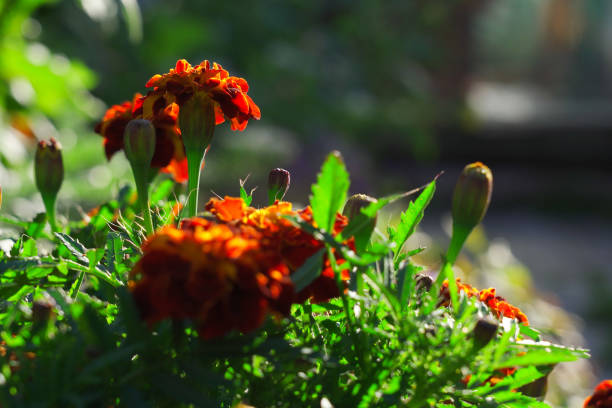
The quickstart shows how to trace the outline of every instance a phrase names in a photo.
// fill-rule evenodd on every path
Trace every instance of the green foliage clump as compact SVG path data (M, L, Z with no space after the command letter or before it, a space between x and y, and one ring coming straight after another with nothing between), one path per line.
M434 282L428 291L422 268L410 260L419 251L403 248L408 237L413 233L435 191L436 180L410 194L419 193L402 214L400 224L386 230L369 228L379 209L408 195L399 194L374 200L351 219L340 235L330 235L334 215L342 209L349 187L349 177L341 157L333 152L326 160L312 190L311 205L317 228L297 218L288 218L325 245L291 276L298 291L321 274L321 259L324 252L343 290L342 271L350 272L349 286L339 297L323 304L295 304L287 318L269 317L260 328L248 334L230 333L218 339L201 340L191 321L164 321L152 327L143 323L128 288L129 272L140 256L144 232L132 189L123 189L118 198L100 206L86 221L74 222L52 235L45 227L44 215L30 222L1 218L13 226L13 244L0 257L0 337L0 403L4 406L138 406L233 407L240 403L261 407L325 406L348 407L544 407L542 384L555 363L589 357L585 350L559 346L542 340L538 330L505 317L483 336L482 319L498 320L487 305L459 290L450 306ZM151 192L153 222L157 227L177 223L172 180L157 182ZM358 248L347 244L349 236L366 243ZM444 272L453 280L452 268ZM248 201L249 196L241 185L242 194Z

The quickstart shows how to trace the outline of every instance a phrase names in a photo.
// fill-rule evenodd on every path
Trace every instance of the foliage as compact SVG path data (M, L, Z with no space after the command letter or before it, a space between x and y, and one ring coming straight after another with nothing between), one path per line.
M488 407L548 407L529 386L546 376L556 363L588 357L587 351L544 342L537 330L503 318L494 339L484 346L474 335L474 327L482 317L496 318L488 307L475 298L461 295L454 308L447 307L416 282L422 269L411 261L412 250L401 248L419 222L435 190L436 180L426 185L402 215L400 223L387 235L376 233L365 247L354 250L345 238L362 233L363 218L372 219L380 208L405 194L383 198L363 209L338 236L330 236L330 217L341 209L349 187L347 171L336 153L329 155L312 189L311 203L317 227L291 219L326 245L291 276L297 286L303 287L319 276L321 255L325 254L339 281L342 269L350 268L350 287L331 302L294 304L289 317L270 316L260 328L248 334L232 333L213 340L200 340L191 321L164 321L150 328L142 322L128 289L129 272L139 257L144 235L132 189L124 188L116 199L102 205L85 220L71 223L54 235L39 226L45 217L28 222L2 218L13 226L12 247L0 259L0 334L2 338L0 402L5 406L213 406L232 407L241 402L258 407L319 406L325 399L335 406ZM157 181L151 193L155 226L176 224L176 201L170 180ZM242 196L251 198L241 185Z

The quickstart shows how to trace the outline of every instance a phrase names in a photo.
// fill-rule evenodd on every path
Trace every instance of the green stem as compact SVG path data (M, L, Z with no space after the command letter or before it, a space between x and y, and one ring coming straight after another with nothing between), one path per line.
M144 222L144 225L147 235L152 235L154 231L150 208L149 201L149 192L148 185L149 187L148 177L145 171L143 171L139 168L133 168L133 171L135 182L137 189L138 199Z
M56 196L52 197L47 197L46 200L43 196L43 201L45 208L48 222L51 228L52 232L58 232L57 224L56 223L55 210Z
M199 186L202 162L204 159L205 153L196 149L187 149L188 173L188 186L187 217L193 217L197 215L198 201Z

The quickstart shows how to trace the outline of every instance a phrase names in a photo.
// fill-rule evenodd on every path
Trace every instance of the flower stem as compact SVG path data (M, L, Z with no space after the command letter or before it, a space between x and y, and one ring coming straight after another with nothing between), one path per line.
M133 171L135 182L137 189L138 199L144 222L144 225L147 235L152 235L154 231L150 208L149 199L149 188L148 190L149 183L148 178L146 173L139 169L133 168Z
M193 217L197 215L199 186L201 171L201 166L205 156L205 151L203 152L192 150L187 150L188 172L188 186L187 217Z
M43 204L44 204L48 222L51 228L52 232L58 232L57 223L56 225L55 209L56 197L47 196L45 200L43 197Z

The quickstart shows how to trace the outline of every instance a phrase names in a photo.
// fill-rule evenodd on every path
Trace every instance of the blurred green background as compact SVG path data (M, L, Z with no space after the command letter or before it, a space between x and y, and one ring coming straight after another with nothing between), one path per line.
M304 204L319 165L332 148L342 151L352 176L352 191L379 196L420 186L444 169L436 199L422 228L421 243L446 244L445 222L454 180L464 164L478 159L492 167L497 184L480 245L466 257L463 274L476 269L483 284L514 282L514 290L528 301L528 267L533 276L533 285L552 307L561 306L580 316L568 316L574 335L582 333L594 351L594 377L585 374L582 383L588 388L596 378L612 377L612 254L612 3L605 0L387 0L242 1L238 2L135 0L0 0L0 185L3 191L3 212L29 219L43 208L32 181L32 157L36 139L55 137L64 145L67 176L59 198L60 213L76 217L114 195L122 184L130 181L129 167L121 153L106 163L100 138L92 128L110 105L131 99L154 73L165 73L182 57L195 64L204 59L217 61L232 74L248 79L251 95L262 111L262 120L250 123L244 132L231 132L225 124L218 128L208 156L201 186L220 195L237 195L239 179L251 175L246 187L259 186L254 202L264 204L266 172L276 166L291 170L293 185L287 198ZM577 400L558 403L574 407ZM432 248L430 262L438 262Z

